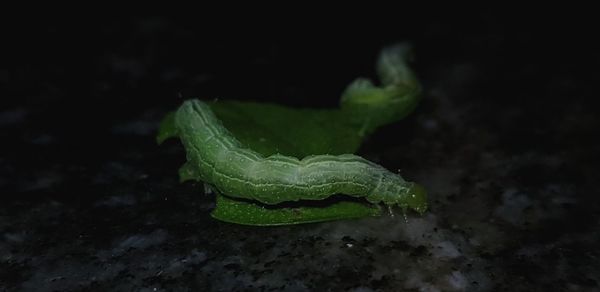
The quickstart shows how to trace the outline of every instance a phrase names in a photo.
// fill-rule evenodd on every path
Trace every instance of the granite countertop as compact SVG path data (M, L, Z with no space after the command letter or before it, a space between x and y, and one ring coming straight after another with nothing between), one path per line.
M600 291L600 202L598 198L598 118L590 87L599 74L589 75L576 66L588 57L546 58L554 53L534 54L541 42L527 40L534 32L514 36L493 25L467 34L455 27L445 28L442 21L420 32L427 37L416 38L419 60L415 67L425 86L424 99L411 118L384 128L369 139L359 154L390 168L400 168L402 175L423 184L429 192L431 208L424 216L395 214L377 218L269 228L234 225L216 221L209 216L215 198L203 194L201 184L178 183L177 169L185 159L181 146L173 141L158 147L153 140L160 117L182 101L178 96L222 94L224 99L247 93L250 100L264 92L266 96L287 95L281 102L298 107L300 98L322 88L318 95L336 95L346 83L370 65L372 57L347 70L327 66L313 77L300 77L287 68L295 82L268 72L291 65L284 62L296 43L277 43L251 49L234 61L247 60L241 73L248 74L257 68L263 70L234 89L224 86L236 78L206 60L188 65L183 61L193 56L193 47L164 61L164 41L189 39L194 34L183 29L180 23L162 19L139 19L123 24L125 32L114 35L117 26L110 23L96 26L103 40L114 38L112 45L89 50L90 61L61 65L61 59L45 62L47 54L24 64L3 69L0 76L14 99L0 110L0 136L6 149L0 155L0 291L482 291ZM337 48L335 41L312 63L300 64L310 58L289 61L305 70L331 57ZM367 52L370 58L389 38L344 54ZM454 48L440 53L436 48L456 36ZM337 71L341 76L326 87L324 77ZM260 79L270 86L268 92L253 83ZM346 62L346 55L336 55L333 64ZM84 77L70 70L86 67ZM56 45L47 51L53 54L63 47ZM319 51L307 44L308 55ZM194 69L207 62L209 70ZM332 106L329 100L319 106ZM43 63L45 69L33 70Z

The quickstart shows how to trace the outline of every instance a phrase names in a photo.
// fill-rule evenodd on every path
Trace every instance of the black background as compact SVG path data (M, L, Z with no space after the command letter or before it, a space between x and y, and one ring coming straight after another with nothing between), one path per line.
M37 255L54 243L57 229L67 233L57 237L65 241L71 236L87 230L93 242L109 241L110 236L139 230L135 223L141 211L160 214L181 213L173 222L198 214L186 209L186 195L167 204L157 203L127 211L129 215L108 213L104 221L89 218L102 215L101 211L87 211L90 203L121 189L150 196L169 190L176 181L176 169L184 159L181 149L170 143L171 150L158 150L152 138L160 117L188 98L252 100L278 103L296 107L335 107L343 88L357 76L376 78L373 64L381 47L400 41L411 41L415 47L415 70L425 89L424 98L415 114L399 124L385 127L366 143L364 153L381 153L403 141L417 140L423 143L398 148L420 156L390 155L381 164L406 166L408 175L426 176L434 163L428 159L426 143L439 145L434 156L445 160L445 155L464 155L466 162L478 153L493 150L509 157L529 152L560 156L566 162L551 170L539 163L526 164L509 175L520 187L531 188L550 182L567 182L575 186L579 204L569 205L568 219L551 222L534 231L519 229L515 242L548 242L566 232L592 232L597 229L598 194L595 186L598 176L598 94L600 55L596 44L597 32L593 17L581 12L525 12L512 14L487 9L476 13L388 12L394 16L336 14L317 21L307 14L286 21L286 14L273 21L259 17L210 19L199 17L51 17L14 20L4 24L2 63L0 67L1 121L1 215L11 223L3 231L32 230L41 239L26 246L26 251ZM523 287L542 287L526 270L544 273L544 263L503 260L513 249L482 256L506 272L504 279L513 279ZM58 227L44 225L31 210L53 201L82 211L67 212L58 219ZM0 277L10 289L29 278L34 269L30 264L6 261ZM420 135L417 128L424 116L457 115L461 127L444 126L434 135ZM493 137L490 144L462 139L475 131ZM595 279L573 277L565 280L586 287L599 287ZM448 113L437 98L441 94L449 98L458 112ZM58 179L41 187L38 179L48 173L60 173ZM106 161L125 161L132 169L109 168ZM447 209L438 200L431 211L441 216ZM204 223L197 223L211 231L211 219L202 211ZM164 227L171 233L185 238L186 230ZM577 259L571 266L578 267L595 263ZM467 177L461 183L468 186L477 178ZM547 289L555 284L550 280L543 283ZM104 182L98 184L99 171Z
M401 41L410 41L415 45L416 58L415 69L425 87L432 85L448 88L456 104L482 108L467 125L485 123L500 136L502 149L518 151L534 147L558 152L564 144L551 134L560 124L566 105L578 105L586 114L595 116L598 100L595 87L600 78L598 50L595 44L593 18L580 11L529 12L508 13L489 9L471 13L420 12L372 17L339 13L338 19L314 18L302 15L286 20L287 14L273 20L257 17L224 19L196 17L156 17L140 16L104 18L97 16L23 18L5 24L4 60L0 77L3 109L28 111L20 123L7 122L1 134L4 156L26 172L39 163L73 160L81 162L107 159L118 149L136 145L123 145L109 133L113 126L152 111L150 119L159 119L161 114L175 108L186 98L254 100L304 107L335 107L342 90L356 77L363 76L376 79L373 65L380 48ZM567 143L593 149L596 144L595 136L586 135L598 125L592 120L581 121L584 133L574 133L575 140ZM34 148L27 141L46 135L57 137L50 147ZM518 121L502 111L507 107L519 108ZM466 64L464 72L454 72L451 64ZM598 160L594 150L589 152L590 158Z

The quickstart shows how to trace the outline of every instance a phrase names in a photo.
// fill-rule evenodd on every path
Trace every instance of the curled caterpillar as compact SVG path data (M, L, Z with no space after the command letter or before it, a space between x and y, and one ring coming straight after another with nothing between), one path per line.
M227 196L255 200L265 204L276 204L289 201L308 200L321 200L335 194L342 194L357 197L363 197L370 203L383 203L389 206L397 205L404 209L410 208L422 214L427 208L425 190L417 184L405 181L401 176L363 158L352 154L335 155L315 155L299 159L278 154L266 157L243 146L222 124L206 103L198 100L187 100L175 113L175 124L178 129L180 138L186 150L188 167L192 167L201 180L214 186L218 191Z

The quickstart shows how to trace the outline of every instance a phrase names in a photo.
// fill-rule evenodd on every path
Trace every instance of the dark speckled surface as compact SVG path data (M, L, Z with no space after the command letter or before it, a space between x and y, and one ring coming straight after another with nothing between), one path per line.
M15 40L11 60L0 67L0 82L5 98L0 113L0 196L0 291L525 291L600 291L600 244L599 157L597 93L599 59L577 25L563 27L507 22L505 17L484 14L462 22L443 16L413 28L404 24L397 30L361 35L360 41L348 42L354 31L341 29L310 36L294 31L284 37L268 30L260 35L213 31L195 22L164 18L135 18L76 25L60 23L29 24L10 34ZM409 119L376 132L359 153L424 185L430 192L431 210L423 216L397 216L272 228L239 226L215 221L208 215L215 201L194 183L178 184L176 170L184 160L182 148L173 141L157 148L153 137L160 117L187 97L258 100L297 106L334 106L343 86L359 75L374 77L372 63L381 46L404 39L414 40L418 62L414 65L425 87L424 101Z

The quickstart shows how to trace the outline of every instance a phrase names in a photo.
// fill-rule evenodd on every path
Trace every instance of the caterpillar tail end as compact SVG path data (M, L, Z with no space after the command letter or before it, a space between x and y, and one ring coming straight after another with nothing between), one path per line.
M416 183L412 183L412 185L409 189L407 197L407 204L410 209L412 209L422 215L426 212L428 207L427 200L427 193L424 187Z

